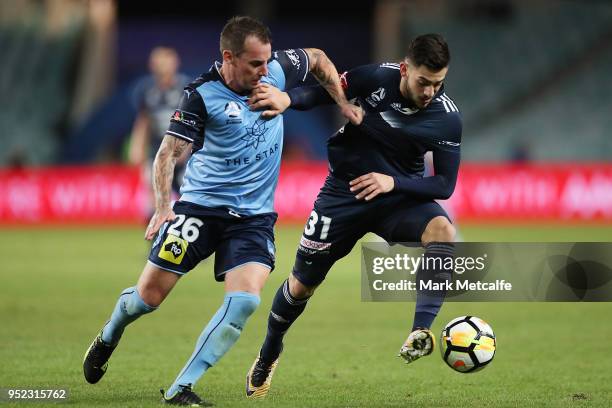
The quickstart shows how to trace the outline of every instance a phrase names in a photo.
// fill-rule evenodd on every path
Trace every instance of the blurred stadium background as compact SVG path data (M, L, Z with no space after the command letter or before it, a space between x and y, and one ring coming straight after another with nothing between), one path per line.
M446 204L466 241L611 241L612 229L612 3L605 1L433 0L413 1L381 0L366 2L313 0L298 6L278 0L262 2L253 0L144 2L109 0L0 0L0 145L0 275L1 361L0 386L70 386L77 404L142 406L143 401L154 402L156 386L166 384L191 351L193 341L220 299L222 288L211 283L211 261L205 261L158 313L130 328L124 352L115 357L105 384L88 389L80 376L80 355L109 312L119 291L136 280L148 248L141 241L147 209L147 185L138 167L129 163L130 133L139 109L134 94L147 72L149 51L160 45L174 47L180 55L182 72L194 78L219 57L218 34L229 16L246 13L263 19L273 29L273 48L316 47L325 50L341 72L359 64L399 60L409 39L426 31L445 34L453 56L446 88L464 115L463 160L457 191ZM331 274L310 310L295 328L271 396L271 405L323 406L453 406L482 403L504 406L574 406L575 402L608 407L612 391L601 379L610 376L610 347L609 304L577 305L452 304L445 306L435 328L459 314L477 314L491 322L501 339L498 360L476 380L455 375L438 359L402 372L391 358L407 333L412 305L359 303L359 250L354 250ZM326 173L325 139L342 123L333 107L286 114L284 160L276 201L278 213L278 266L262 296L262 305L238 345L202 385L221 406L241 405L242 378L264 333L266 315L273 293L290 269L302 225ZM319 362L324 348L332 368Z
M463 170L455 197L447 203L459 221L529 220L610 222L612 218L612 175L609 163L612 151L612 83L607 76L612 68L612 6L608 2L479 0L459 1L404 1L386 0L366 2L357 9L349 1L311 2L298 13L282 2L232 1L211 4L200 2L149 2L145 8L130 2L106 0L0 1L0 42L4 57L0 69L1 135L0 223L26 224L78 222L138 222L146 211L146 198L136 172L122 166L128 162L130 133L139 108L136 95L139 84L148 76L148 55L156 45L175 47L181 59L181 71L192 78L205 71L218 56L218 34L228 16L239 13L256 15L268 22L273 31L275 48L310 46L324 49L341 70L376 61L399 60L409 39L422 32L444 33L451 47L452 61L446 87L464 115ZM325 140L340 124L335 108L320 108L307 112L287 112L283 175L277 195L280 222L303 221L325 173ZM57 166L85 166L62 170Z

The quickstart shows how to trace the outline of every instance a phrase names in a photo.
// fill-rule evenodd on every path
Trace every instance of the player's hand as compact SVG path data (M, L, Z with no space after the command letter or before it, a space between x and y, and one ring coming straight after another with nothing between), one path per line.
M354 125L358 125L362 122L364 114L364 110L360 106L354 105L350 103L345 103L347 104L340 105L342 115Z
M156 210L149 223L145 232L145 240L152 240L156 235L163 224L167 221L173 221L176 217L175 212L170 208L160 210Z
M266 109L262 112L262 116L266 118L272 118L281 114L290 106L291 102L289 95L277 88L267 83L259 83L253 90L248 102L251 110L259 110Z
M359 192L355 197L359 200L364 199L368 201L380 194L389 192L394 189L394 181L393 177L386 175L372 172L354 179L349 182L351 192Z

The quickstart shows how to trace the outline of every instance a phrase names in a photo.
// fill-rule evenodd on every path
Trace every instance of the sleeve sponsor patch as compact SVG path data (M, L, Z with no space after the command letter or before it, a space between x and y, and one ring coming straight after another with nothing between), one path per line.
M185 125L195 130L199 130L199 126L198 119L197 115L177 109L173 114L171 118L171 122L180 123Z

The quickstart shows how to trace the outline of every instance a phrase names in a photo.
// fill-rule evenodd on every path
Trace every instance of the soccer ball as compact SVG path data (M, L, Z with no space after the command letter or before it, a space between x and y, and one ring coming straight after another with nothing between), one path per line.
M482 369L492 361L495 354L496 346L496 339L493 331L490 325L480 318L472 316L463 316L454 319L448 323L442 331L441 340L441 348L442 357L447 364L453 369L462 373L470 373L478 371Z

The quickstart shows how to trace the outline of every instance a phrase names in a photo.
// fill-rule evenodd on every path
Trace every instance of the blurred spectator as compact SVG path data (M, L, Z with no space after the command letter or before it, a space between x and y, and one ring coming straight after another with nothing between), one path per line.
M170 122L171 117L178 105L184 88L189 82L189 77L178 72L180 61L178 54L174 48L158 46L151 51L149 59L149 69L152 74L143 78L135 85L134 100L138 113L133 126L130 143L129 154L129 160L131 164L141 166L143 170L144 180L151 180L151 165ZM188 154L186 154L176 165L173 183L173 190L178 194Z
M12 169L21 169L25 168L28 164L27 155L25 149L21 146L16 146L12 148L7 156L7 168Z
M519 142L515 142L511 148L510 161L517 164L521 163L525 163L529 161L531 156L529 143L526 141Z

